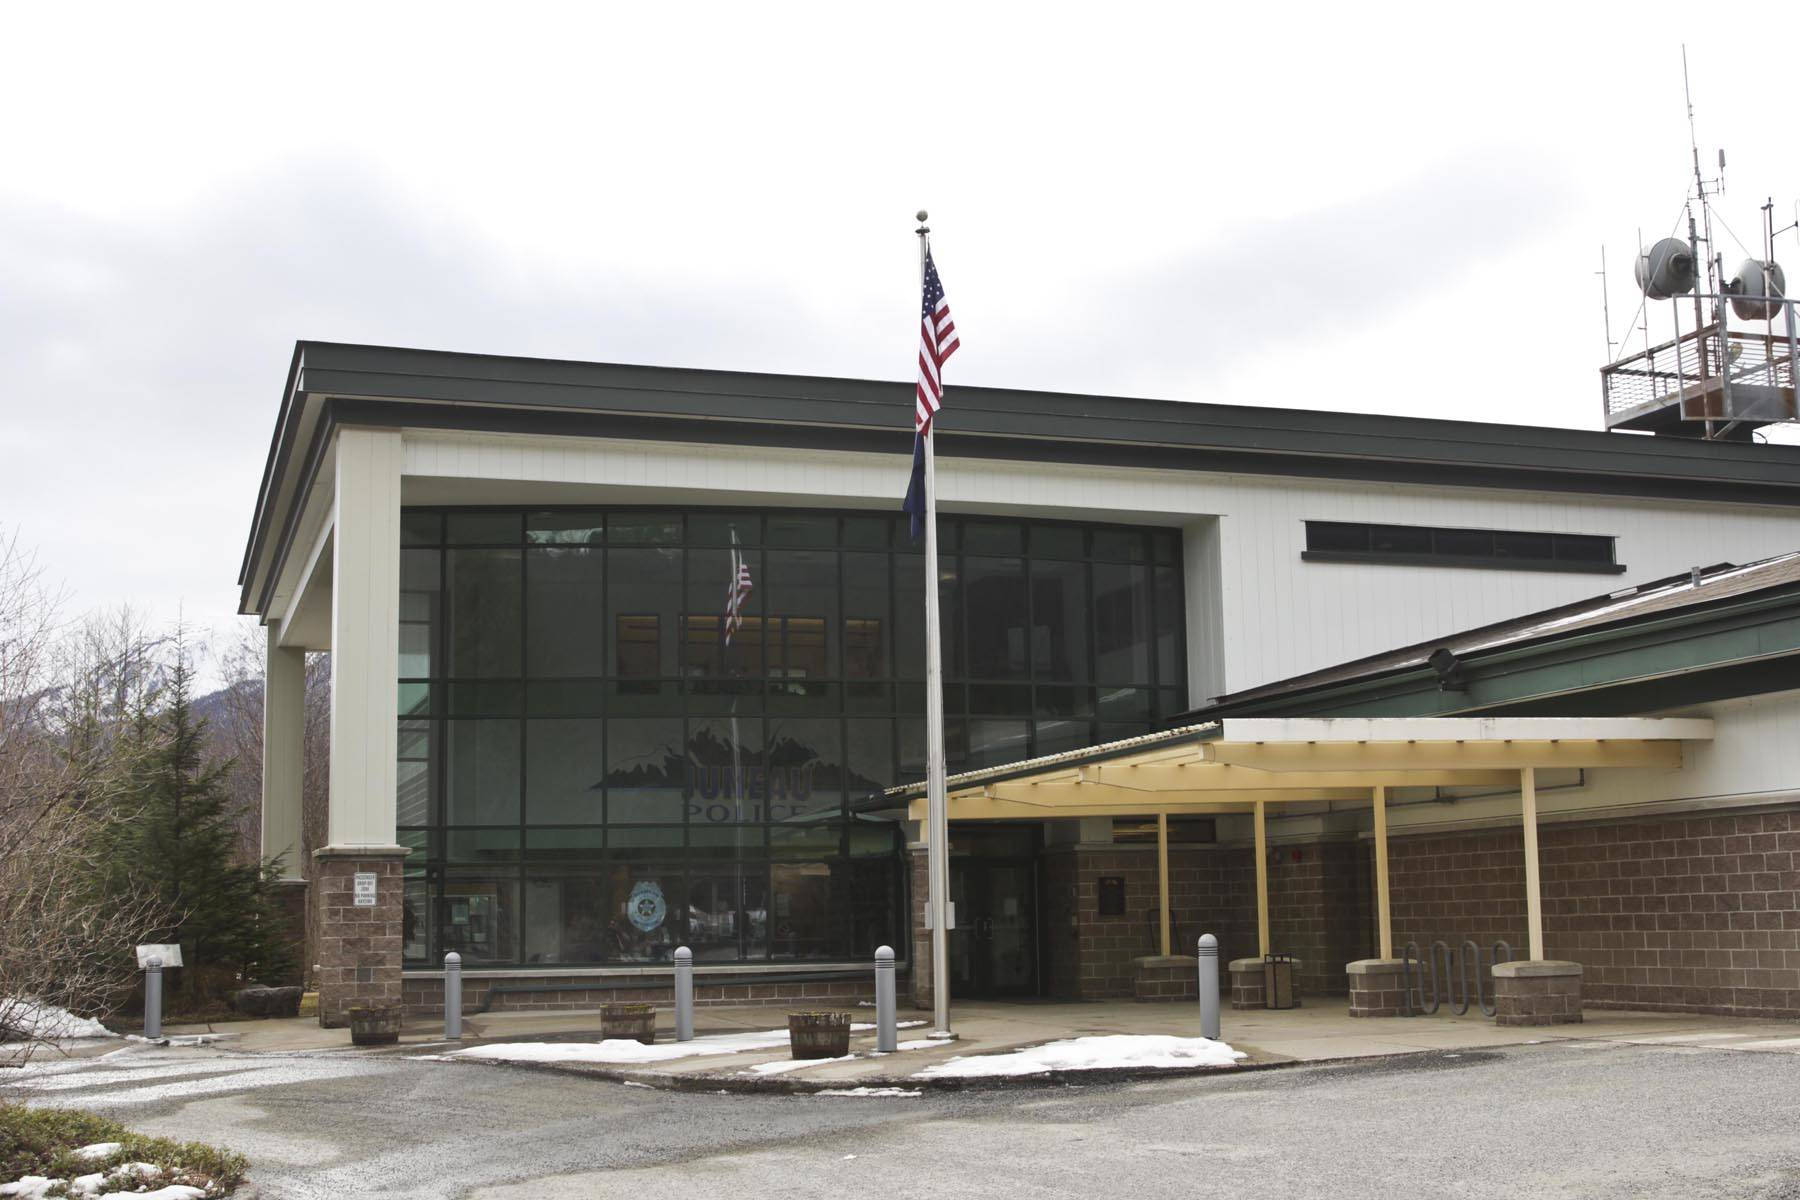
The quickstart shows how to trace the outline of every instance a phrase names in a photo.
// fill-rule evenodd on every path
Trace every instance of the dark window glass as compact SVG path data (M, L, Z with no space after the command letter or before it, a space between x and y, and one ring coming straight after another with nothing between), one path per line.
M1184 625L1183 592L1180 571L1177 567L1157 566L1153 571L1155 635L1155 666L1157 682L1164 684L1179 683L1185 674L1185 666L1181 661L1181 631Z
M485 545L516 546L521 542L522 515L517 512L483 513L479 512L450 512L446 518L447 543L454 545Z
M851 799L858 799L895 785L893 723L890 719L866 719L852 718L846 721L846 786Z
M1012 556L1024 553L1024 529L1018 523L986 521L965 521L963 525L963 543L961 548L965 554L1000 556Z
M433 711L431 684L420 682L418 683L402 683L398 685L397 701L399 714L403 716L412 715L427 715Z
M514 868L502 874L483 869L446 869L439 901L437 926L439 933L438 952L457 952L465 963L504 963L518 961L518 885Z
M1030 650L1029 645L1030 607L1026 596L1024 560L970 557L964 560L964 583L967 599L967 646L968 676L977 679L1029 679Z
M446 822L453 825L517 825L520 820L520 723L516 720L457 720L444 723L447 743Z
M398 726L396 801L397 824L401 826L422 826L433 822L435 815L433 800L433 767L435 756L434 736L436 724L429 721L401 720Z
M1148 536L1140 531L1097 528L1092 531L1092 557L1098 560L1137 562L1148 561Z
M1306 522L1307 544L1309 550L1347 552L1366 551L1370 550L1370 527L1365 525L1327 522Z
M578 512L527 513L525 539L528 544L551 546L598 545L604 541L604 521L602 513L596 509Z
M681 914L689 899L679 869L636 865L611 867L601 877L604 887L603 960L611 962L668 962L681 938Z
M711 824L757 822L768 819L773 789L762 748L763 724L761 717L721 717L689 718L684 764L687 813L693 822Z
M768 634L765 652L770 676L800 680L829 678L837 675L838 586L838 557L835 551L811 550L771 550L767 552L764 588Z
M986 715L1032 716L1032 689L1026 685L971 683L968 689L968 708L971 713Z
M605 830L582 826L581 828L542 828L528 829L526 835L526 857L532 860L566 860L571 859L592 860L605 845Z
M447 684L449 714L455 716L513 716L521 712L523 689L519 682L474 682L460 681Z
M1399 526L1373 526L1370 530L1370 548L1372 552L1385 553L1428 554L1432 552L1431 529Z
M691 546L711 546L725 548L733 546L756 546L762 543L762 518L755 514L731 513L689 513L687 517L687 544Z
M683 673L689 676L743 678L762 674L764 629L762 583L764 574L761 551L724 547L687 551L686 610L683 641ZM739 565L750 573L750 591L737 600L737 627L728 630L727 612L733 596Z
M890 837L882 850L886 857L850 858L843 868L847 875L850 918L851 954L859 960L871 958L879 946L899 947L903 938L901 921L904 910L901 904L900 870Z
M526 821L531 824L600 824L603 820L604 771L602 763L605 721L591 720L535 720L526 724Z
M1103 683L1147 682L1150 677L1150 614L1151 600L1148 568L1144 566L1097 563L1093 566L1095 623L1095 679Z
M1018 761L1030 757L1028 738L1029 726L1027 721L972 717L968 721L968 744L966 764L969 769Z
M836 814L841 807L845 783L841 725L837 719L810 719L770 718L767 781L769 819L774 823L825 814Z
M527 716L602 716L607 710L607 685L601 682L585 681L533 681L527 687Z
M1176 564L1179 560L1179 543L1177 534L1169 530L1158 530L1151 533L1152 559L1158 564Z
M412 511L402 513L401 526L401 546L435 546L442 542L443 517L441 513Z
M776 513L766 517L766 543L770 546L793 547L834 547L837 543L836 517L783 513Z
M1494 536L1491 531L1459 529L1440 529L1433 532L1433 550L1436 554L1454 557L1489 557L1495 553Z
M452 864L478 864L489 865L516 862L519 858L520 834L517 828L503 829L452 829L445 830L445 859Z
M852 516L844 518L842 543L845 547L883 549L887 544L891 522L886 517L861 517Z
M1085 681L1089 679L1089 653L1088 566L1083 562L1033 561L1031 571L1032 668L1039 681Z
M676 675L676 620L682 606L682 552L679 548L609 550L607 566L607 611L613 634L608 671L626 679ZM722 587L717 595L722 607L724 596Z
M1614 560L1614 543L1612 538L1603 536L1555 535L1554 540L1554 556L1559 561L1605 564L1611 564Z
M404 548L401 552L399 624L399 674L401 678L426 678L438 673L433 671L441 611L441 551Z
M606 722L606 819L609 824L679 823L683 818L686 768L683 746L682 721L678 718L615 718Z
M1111 688L1101 687L1099 691L1099 715L1103 721L1148 721L1152 715L1153 695L1148 689L1134 688Z
M1544 561L1554 558L1554 539L1550 534L1506 532L1493 532L1493 552L1495 557Z
M561 547L529 550L525 555L526 607L526 673L534 677L599 676L605 671L606 622L604 617L603 552L599 548Z
M608 920L605 880L598 872L573 874L559 868L528 868L525 886L526 903L525 958L526 963L592 963L606 960Z
M679 514L614 513L607 518L608 540L614 546L671 546L680 544L682 536L682 522Z
M766 870L763 866L711 865L691 871L688 880L688 943L697 961L727 961L767 957L768 893Z
M518 677L521 666L521 553L517 550L483 549L459 549L446 552L448 607L446 616L450 633L448 674L453 677Z
M889 636L891 592L887 555L850 553L842 556L844 604L844 675L851 679L880 679L889 677L887 641Z
M403 888L402 933L402 960L409 963L419 963L430 959L428 940L431 923L426 919L429 905L429 886L425 872L415 870L405 872Z
M832 867L824 862L810 863L777 863L771 868L773 909L769 935L772 958L795 960L825 960L845 957L848 950L840 883L834 879Z
M1030 551L1034 558L1081 560L1086 558L1084 531L1077 527L1059 526L1032 526L1030 533Z
M1033 723L1034 742L1031 753L1035 756L1052 754L1084 748L1092 744L1092 731L1090 722L1085 719L1064 718L1060 719L1042 719Z

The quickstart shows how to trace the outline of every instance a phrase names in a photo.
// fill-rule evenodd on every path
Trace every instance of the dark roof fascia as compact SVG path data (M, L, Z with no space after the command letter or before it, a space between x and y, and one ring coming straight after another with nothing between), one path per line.
M252 527L240 568L239 580L240 586L247 586L266 534L270 517L268 510L270 499L279 486L288 456L284 448L293 438L299 417L299 407L296 403L296 390L303 359L305 343L298 343L292 356L281 399L255 507Z
M1672 674L1800 653L1800 584L1788 584L1767 591L1645 616L1463 655L1460 660L1465 685L1460 691L1441 690L1436 672L1426 665L1409 666L1338 683L1234 702L1229 698L1176 719L1181 723L1230 717L1423 716L1484 715L1551 697L1624 685Z

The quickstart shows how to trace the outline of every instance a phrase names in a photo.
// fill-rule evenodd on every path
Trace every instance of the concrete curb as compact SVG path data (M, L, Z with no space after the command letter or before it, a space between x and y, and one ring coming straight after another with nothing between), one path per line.
M583 1076L607 1082L635 1084L672 1092L760 1095L808 1095L859 1088L892 1088L922 1092L1004 1091L1233 1074L1318 1063L1302 1060L1242 1063L1223 1067L1136 1068L1100 1068L1052 1071L1023 1075L915 1079L909 1076L878 1076L841 1080L804 1080L777 1076L764 1078L729 1075L686 1075L612 1067L596 1064L527 1062L498 1059L440 1059L453 1065L507 1067ZM1319 1061L1368 1061L1363 1059Z

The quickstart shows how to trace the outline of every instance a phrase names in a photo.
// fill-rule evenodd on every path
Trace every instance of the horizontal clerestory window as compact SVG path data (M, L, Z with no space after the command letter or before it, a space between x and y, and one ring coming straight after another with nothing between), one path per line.
M1301 557L1307 561L1344 562L1614 574L1625 572L1625 566L1615 561L1615 537L1604 535L1417 526L1306 520L1306 548Z

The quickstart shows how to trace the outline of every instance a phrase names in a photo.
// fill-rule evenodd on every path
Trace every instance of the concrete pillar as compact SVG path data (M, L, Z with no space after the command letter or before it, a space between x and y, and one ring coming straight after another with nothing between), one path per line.
M326 845L313 852L320 1022L328 1027L346 1024L350 1007L400 1003L403 918L402 865L408 850L396 844L397 691L399 612L399 535L402 447L398 431L346 427L337 434L332 545L331 741Z

